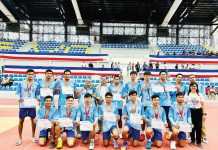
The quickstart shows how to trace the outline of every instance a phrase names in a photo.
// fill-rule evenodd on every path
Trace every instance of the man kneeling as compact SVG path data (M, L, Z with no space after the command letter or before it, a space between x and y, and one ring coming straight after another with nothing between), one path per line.
M44 119L49 119L47 120L51 121L51 127L47 129L44 129L40 131L39 139L39 143L42 147L43 146L45 145L47 140L48 140L48 133L51 132L51 141L50 148L55 148L55 144L54 140L55 134L54 126L55 128L54 121L56 118L57 120L57 111L55 107L52 107L52 100L53 100L52 96L47 96L44 98L45 104L45 106L40 108L39 109L37 113L37 118L33 121L36 123L39 121L37 120Z
M184 94L180 92L176 94L177 103L170 107L169 114L169 119L172 125L171 145L171 150L175 150L176 148L176 141L178 137L178 144L180 147L184 147L186 143L186 134L184 131L180 131L181 122L182 123L186 123L193 127L191 119L191 114L190 109L188 105L184 104Z
M103 138L104 146L109 146L111 136L111 132L112 133L114 140L114 148L118 148L118 142L117 142L119 135L117 125L117 121L119 120L120 116L118 114L118 109L117 107L113 105L112 101L113 97L113 94L109 92L108 91L105 95L106 103L100 107L100 111L99 115L102 115L103 123ZM111 116L115 116L114 119L116 120L111 120ZM108 115L108 117L105 116Z
M73 147L75 143L75 128L74 126L66 127L61 126L61 123L58 123L56 127L55 125L55 132L57 136L58 140L57 148L60 149L62 148L63 144L63 142L61 138L61 134L62 132L66 132L67 138L67 143L69 147ZM74 97L72 96L67 96L66 99L67 102L65 103L68 104L64 107L60 107L59 110L59 118L68 118L73 122L71 123L75 123L77 112L77 108L73 106Z
M152 98L152 106L147 107L145 111L146 122L147 124L146 134L147 140L146 147L147 149L151 149L151 141L153 141L155 145L159 148L162 147L162 132L163 128L168 126L168 125L166 121L166 114L164 110L159 104L159 96L157 95L153 95ZM159 126L155 125L155 122L162 122L162 125L162 126ZM165 125L163 126L163 123Z

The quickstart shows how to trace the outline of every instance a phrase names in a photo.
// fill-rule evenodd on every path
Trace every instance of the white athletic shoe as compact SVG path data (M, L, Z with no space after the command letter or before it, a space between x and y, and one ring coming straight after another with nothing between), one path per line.
M208 143L207 138L202 138L202 142L205 143L207 143L207 141Z
M90 150L94 150L94 142L93 138L90 142L89 149Z
M171 141L170 148L172 150L176 150L176 141Z

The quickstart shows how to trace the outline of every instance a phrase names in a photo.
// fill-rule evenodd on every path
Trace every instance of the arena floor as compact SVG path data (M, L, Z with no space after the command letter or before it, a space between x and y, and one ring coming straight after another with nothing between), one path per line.
M26 119L24 126L23 135L23 142L21 146L15 146L15 142L18 137L17 125L18 123L18 106L16 101L11 99L6 100L6 99L2 100L0 100L0 149L9 150L28 150L49 149L49 142L45 147L41 147L37 144L31 142L31 131L30 120ZM216 102L207 102L206 105L207 112L208 114L206 123L207 125L208 144L203 144L205 150L216 150L218 146L217 138L218 128L218 121L217 117L218 113L218 103ZM103 148L102 137L99 135L97 135L95 141L95 149L113 149L113 145L111 143L111 146L107 148ZM77 140L74 148L82 150L88 149L88 145L84 145L80 140ZM164 150L169 149L170 145L170 141L164 140L162 150ZM145 149L145 140L144 142L140 142L138 147L134 149L140 150L141 149ZM186 150L189 149L195 150L200 149L196 147L198 146L192 146L186 145L183 149ZM65 142L63 149L68 149ZM134 148L133 147L129 145L128 149L130 150ZM119 144L121 147L122 140L119 139ZM37 128L36 134L37 136L39 132ZM157 149L159 148L152 147L152 149ZM177 149L181 149L183 148L177 148Z

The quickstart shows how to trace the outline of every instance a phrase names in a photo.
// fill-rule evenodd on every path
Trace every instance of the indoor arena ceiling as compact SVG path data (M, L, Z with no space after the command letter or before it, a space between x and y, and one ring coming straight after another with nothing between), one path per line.
M173 4L174 0L77 0L78 6L81 16L82 20L86 23L97 22L101 21L104 22L118 22L141 23L149 23L156 24L160 25L163 21L166 15ZM63 21L69 24L77 24L78 21L74 9L72 2L74 0L1 0L4 5L10 12L16 20L32 20L36 21L40 20L53 21ZM201 24L210 25L216 22L216 16L218 16L218 0L183 0L178 9L173 16L169 24ZM10 21L3 12L0 12L0 17L4 21Z

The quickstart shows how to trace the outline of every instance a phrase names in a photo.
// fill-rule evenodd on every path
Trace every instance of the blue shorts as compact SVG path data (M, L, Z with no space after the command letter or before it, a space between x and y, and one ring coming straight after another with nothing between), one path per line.
M39 134L39 138L44 138L48 139L48 134L50 131L50 129L45 129L47 130L41 130Z
M82 131L82 140L88 140L90 137L90 131Z
M75 138L75 134L73 130L64 129L63 132L66 132L67 138Z
M111 134L114 129L117 129L117 127L118 126L114 125L110 128L110 130L106 132L103 132L103 141L108 140L112 139L111 138Z
M160 130L154 129L153 130L153 136L151 140L154 141L155 140L162 141L162 132Z
M34 108L20 108L19 111L19 118L23 119L28 116L28 117L33 118L37 117L36 116L36 109Z
M124 126L127 126L129 129L129 135L131 135L131 137L135 140L139 141L140 137L140 130L138 130L132 127L129 123L125 123Z
M186 140L186 133L181 131L180 133L179 131L178 138L180 140Z

